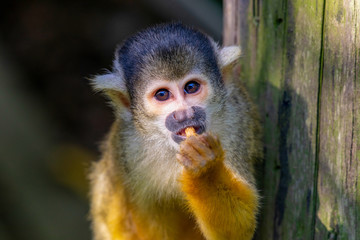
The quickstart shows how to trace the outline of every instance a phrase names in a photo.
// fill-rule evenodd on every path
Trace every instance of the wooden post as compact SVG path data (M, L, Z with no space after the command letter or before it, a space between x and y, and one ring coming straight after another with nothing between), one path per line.
M281 0L266 1L256 0L224 0L224 45L240 44L245 54L241 63L241 73L237 76L248 88L254 100L258 104L264 127L265 156L262 176L258 183L262 189L263 202L256 239L360 239L360 75L359 71L360 47L360 4L357 0L335 1L317 0L295 0L291 1Z
M360 239L360 129L360 107L359 48L360 26L359 21L360 15L359 6L360 2L351 0L336 0L327 2L325 7L323 57L324 61L321 97L320 126L319 159L318 206L316 227L322 230L316 232L316 239L326 239L329 235L331 239ZM325 228L317 227L322 224Z

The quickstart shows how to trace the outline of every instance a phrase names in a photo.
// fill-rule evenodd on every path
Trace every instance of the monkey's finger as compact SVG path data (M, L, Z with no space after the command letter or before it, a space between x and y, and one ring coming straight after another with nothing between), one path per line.
M198 136L200 137L189 138L188 143L202 156L206 158L210 159L214 158L214 153L212 149L210 149L208 145L203 138L203 137Z
M204 162L198 162L194 161L187 155L181 154L177 154L176 159L177 157L177 160L186 170L191 172L194 174L198 174L200 170L203 163Z
M186 155L182 154L176 154L176 158L179 163L185 167L188 168L192 165L192 162Z
M198 150L193 147L193 144L189 141L188 140L182 143L181 142L180 149L180 154L183 154L187 156L193 161L197 161L195 160L202 158L202 156Z
M223 150L221 143L219 139L219 137L209 134L205 134L207 135L204 135L205 140L208 142L209 146L209 147L213 152L216 156L217 157L223 158L224 153Z
M207 134L203 134L203 136L204 140L202 141L206 141L210 148L215 150L217 148L222 145L220 143L219 138L211 134L205 133Z

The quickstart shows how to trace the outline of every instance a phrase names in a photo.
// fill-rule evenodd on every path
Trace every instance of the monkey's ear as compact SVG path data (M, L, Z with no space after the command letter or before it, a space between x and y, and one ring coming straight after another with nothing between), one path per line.
M129 108L130 106L130 102L128 94L126 88L124 79L122 75L123 74L115 73L107 73L107 74L95 76L95 77L91 79L92 85L95 90L104 92L115 104L116 105L125 106L123 107Z
M228 46L220 49L218 53L218 58L219 64L221 69L225 68L240 58L241 54L241 48L238 46Z
M109 74L99 75L98 75L91 79L92 84L94 89L97 90L101 91L111 89L113 90L124 91L126 90L124 82L121 76L117 74L111 73L107 73Z

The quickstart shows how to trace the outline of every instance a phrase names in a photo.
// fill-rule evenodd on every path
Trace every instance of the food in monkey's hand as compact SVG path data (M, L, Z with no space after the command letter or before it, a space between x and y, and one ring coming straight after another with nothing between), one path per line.
M186 137L195 136L196 136L196 133L194 128L192 127L187 127L185 130Z

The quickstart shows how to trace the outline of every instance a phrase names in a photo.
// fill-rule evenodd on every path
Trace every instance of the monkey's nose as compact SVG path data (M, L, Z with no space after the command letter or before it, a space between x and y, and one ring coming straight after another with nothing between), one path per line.
M189 109L179 110L174 112L173 115L174 119L178 122L182 122L188 119L192 119L194 116L194 109L192 108L187 108Z
M174 119L178 122L184 122L182 121L186 120L187 116L186 115L186 111L184 110L177 110L179 111L175 111L173 114Z

